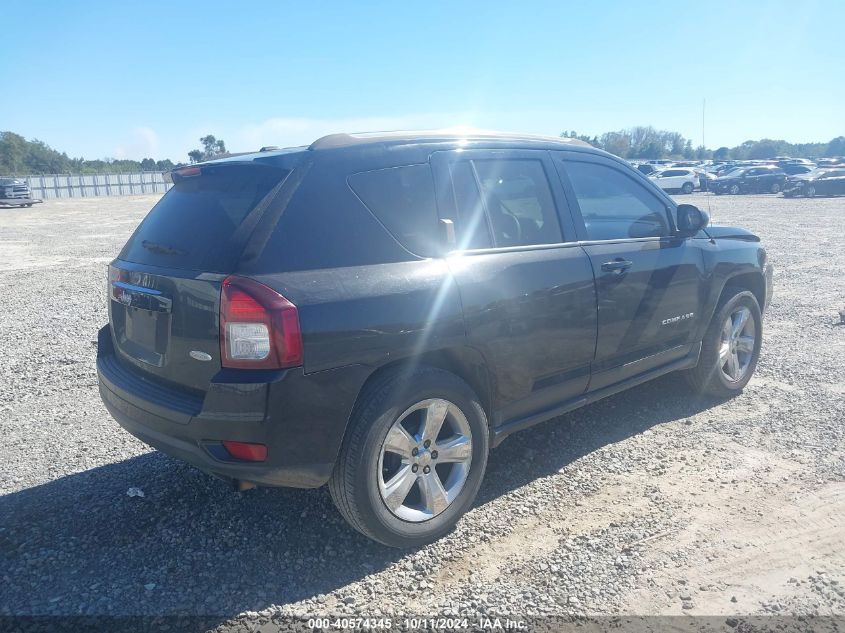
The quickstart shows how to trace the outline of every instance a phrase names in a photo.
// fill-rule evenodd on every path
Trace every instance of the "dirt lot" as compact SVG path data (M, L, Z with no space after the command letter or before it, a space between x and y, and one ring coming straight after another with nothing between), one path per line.
M679 378L669 376L514 436L492 453L488 474L476 505L450 537L417 552L403 553L376 546L345 526L324 491L260 490L242 493L150 449L121 430L102 407L96 386L95 341L97 329L106 322L106 266L156 197L53 200L31 209L0 210L0 351L0 614L216 614L215 624L253 627L277 614L710 614L845 614L845 326L839 326L838 310L845 308L845 199L788 200L772 196L710 197L699 194L685 198L711 210L716 223L744 225L761 235L776 267L775 296L766 319L763 352L756 377L742 395L729 403L689 399ZM126 495L131 486L143 490L144 497Z

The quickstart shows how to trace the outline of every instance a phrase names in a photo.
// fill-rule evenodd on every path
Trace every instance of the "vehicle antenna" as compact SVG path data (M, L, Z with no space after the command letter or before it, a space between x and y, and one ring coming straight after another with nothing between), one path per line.
M706 151L705 132L705 123L706 101L706 97L703 97L702 102L702 146ZM714 216L713 215L712 207L711 202L712 194L709 190L706 192L708 208L708 213L712 221Z

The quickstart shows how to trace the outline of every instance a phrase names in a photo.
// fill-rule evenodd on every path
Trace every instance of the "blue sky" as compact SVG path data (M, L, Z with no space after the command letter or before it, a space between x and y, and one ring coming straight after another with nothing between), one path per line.
M675 0L544 2L263 2L32 2L5 3L0 51L0 73L6 86L0 104L0 129L39 139L73 156L183 159L206 132L224 139L231 150L250 150L266 144L297 145L329 132L442 127L460 125L554 135L570 128L589 135L641 124L677 131L699 144L702 136L702 99L707 98L705 141L711 148L766 137L798 141L826 141L845 132L845 0L711 2Z

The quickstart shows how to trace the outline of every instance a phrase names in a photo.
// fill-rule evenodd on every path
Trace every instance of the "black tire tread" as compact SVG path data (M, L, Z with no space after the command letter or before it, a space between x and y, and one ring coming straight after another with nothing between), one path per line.
M702 347L697 366L682 373L690 388L697 393L720 397L728 397L740 391L739 390L728 392L711 369L718 361L718 348L711 344L714 338L718 337L723 318L724 307L736 297L741 295L750 298L759 309L759 305L753 293L745 288L738 286L727 286L723 292L712 317L702 341Z
M364 513L370 511L365 507L360 507L355 492L358 461L355 458L363 453L371 423L382 415L399 382L409 380L406 366L389 370L366 386L353 410L348 429L341 447L340 454L328 485L331 497L340 513L353 528L371 539L393 547L406 547L431 541L427 536L409 540L406 546L388 537L380 536L365 520ZM453 384L458 383L471 396L486 427L486 417L472 389L459 377L447 371L429 366L420 366L412 370L412 381L417 382L423 381L428 377L438 377L449 380Z
M388 371L379 377L366 388L354 410L349 423L349 428L344 439L338 460L329 482L329 490L331 497L341 514L355 529L372 539L378 540L361 518L360 510L354 502L352 487L354 479L354 466L348 457L355 452L347 447L361 446L367 429L364 421L371 418L373 413L379 411L384 401L388 398L397 375L397 371Z

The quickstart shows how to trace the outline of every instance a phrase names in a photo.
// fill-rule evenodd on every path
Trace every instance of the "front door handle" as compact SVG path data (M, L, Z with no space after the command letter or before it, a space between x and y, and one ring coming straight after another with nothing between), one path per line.
M633 263L632 261L620 259L617 259L612 261L606 262L601 265L602 271L616 274L620 274L632 267Z

